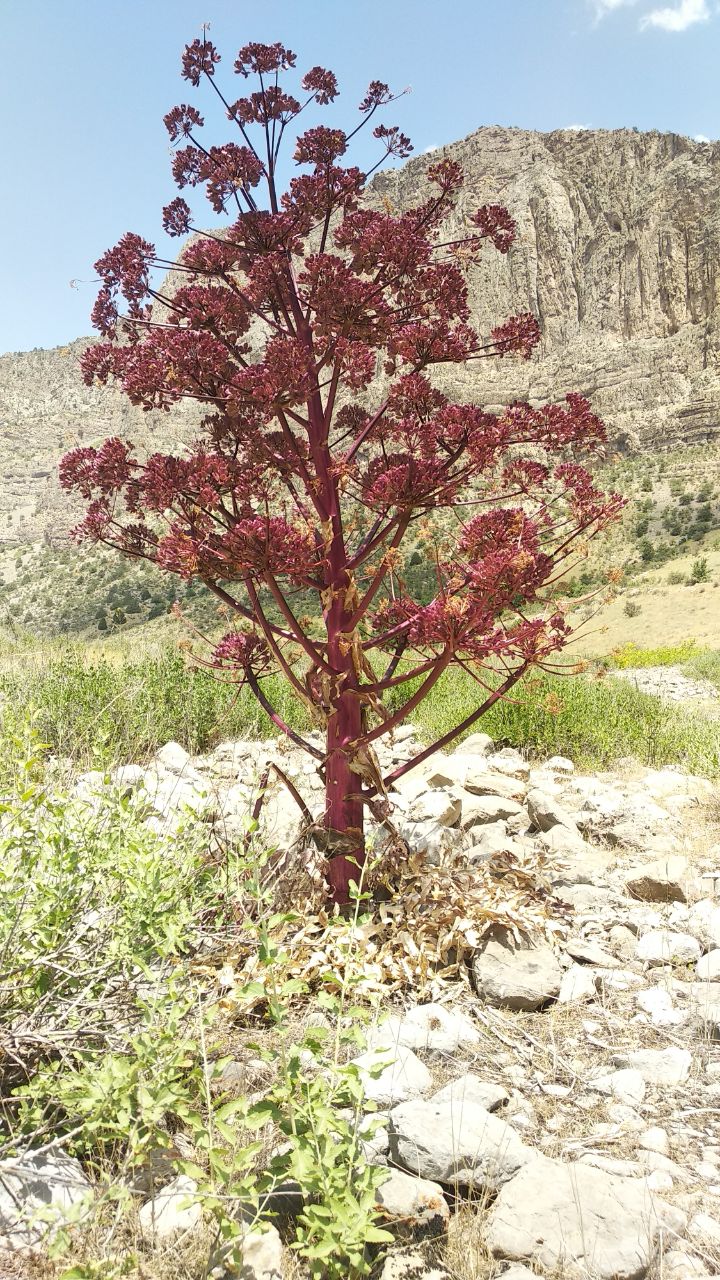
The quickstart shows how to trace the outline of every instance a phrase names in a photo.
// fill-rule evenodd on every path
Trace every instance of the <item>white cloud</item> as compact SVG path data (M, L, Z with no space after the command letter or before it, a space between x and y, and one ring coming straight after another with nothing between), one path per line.
M562 127L562 131L569 132L582 132L591 130L593 126L581 124L570 124L572 125Z
M700 143L707 144L711 142L710 138L702 134L698 134L693 136L693 141Z
M433 152L439 149L439 144L430 144L423 149L423 154L428 154Z
M595 10L598 17L602 17L615 10L635 4L638 0L593 0Z
M682 32L695 23L709 19L710 13L707 0L679 0L678 4L653 10L641 19L640 27L643 31L649 27L655 27L670 32Z

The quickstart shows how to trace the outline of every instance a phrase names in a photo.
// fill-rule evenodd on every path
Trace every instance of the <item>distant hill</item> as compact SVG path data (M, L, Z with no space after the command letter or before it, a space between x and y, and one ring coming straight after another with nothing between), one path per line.
M514 398L555 399L569 390L583 390L606 421L615 444L624 451L661 451L720 438L720 322L718 266L720 259L720 144L701 144L673 134L581 131L543 133L485 127L461 141L376 176L369 199L386 199L399 209L420 197L426 167L442 154L459 159L466 169L467 184L458 213L458 225L480 202L501 201L509 207L520 227L517 242L505 259L490 249L470 272L471 303L476 324L488 328L511 313L532 310L541 322L542 345L530 363L507 360L438 371L437 382L456 396L496 406ZM116 391L83 387L77 361L88 339L80 339L66 347L0 356L0 545L12 546L61 538L72 516L56 482L56 461L67 448L120 433L149 448L175 447L191 433L196 406L175 408L170 415L137 411Z

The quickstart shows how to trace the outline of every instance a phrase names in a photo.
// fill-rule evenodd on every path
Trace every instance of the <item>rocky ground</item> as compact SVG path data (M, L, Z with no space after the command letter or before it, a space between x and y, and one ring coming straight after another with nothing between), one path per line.
M720 868L715 787L676 768L643 769L628 761L606 774L585 776L563 757L532 765L513 749L496 750L487 735L475 734L452 755L437 755L397 784L395 823L409 843L439 860L448 848L461 850L470 868L508 852L524 863L543 856L555 896L564 904L564 925L553 943L488 931L474 953L468 982L448 987L440 1002L416 1003L410 992L371 1033L368 1049L388 1048L395 1060L376 1080L367 1074L365 1094L381 1108L385 1124L366 1149L367 1158L392 1170L378 1197L399 1242L380 1271L384 1280L475 1280L501 1274L509 1280L529 1280L530 1274L636 1280L646 1276L680 1279L720 1275ZM209 755L192 759L176 744L165 745L150 766L125 765L113 781L147 795L147 822L172 826L188 805L229 834L242 832L264 764L272 759L300 785L316 811L322 794L311 764L276 743L227 743ZM45 1149L18 1166L0 1165L0 1229L14 1246L23 1244L22 1209L43 1202L70 1203L88 1184L78 1164ZM186 1202L193 1185L180 1177L140 1207L140 1226L168 1245L200 1229L201 1209ZM249 1242L243 1280L281 1280L299 1275L275 1226ZM298 834L298 811L276 780L261 818L264 837L289 845ZM383 769L411 758L420 745L408 726L384 752ZM91 799L106 783L101 775L86 774L76 782L79 793ZM216 1280L231 1274L216 1264Z
M613 676L627 680L642 692L659 697L666 701L683 703L702 704L705 711L716 714L720 711L717 688L708 680L694 679L685 675L681 668L674 666L651 667L622 669L613 671Z

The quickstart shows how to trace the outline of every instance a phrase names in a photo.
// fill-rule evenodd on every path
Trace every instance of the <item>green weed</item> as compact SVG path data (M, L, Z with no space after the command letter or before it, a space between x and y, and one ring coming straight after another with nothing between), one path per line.
M613 651L610 657L610 666L617 669L679 665L692 661L701 651L693 638L676 644L644 648L630 642Z

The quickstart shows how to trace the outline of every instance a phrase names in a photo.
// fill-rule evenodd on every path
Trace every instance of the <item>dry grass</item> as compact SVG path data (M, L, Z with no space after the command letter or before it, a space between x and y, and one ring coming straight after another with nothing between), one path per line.
M669 584L669 573L690 574L697 553L674 559L664 566L648 570L633 585L632 601L640 606L640 614L629 618L623 610L629 597L625 591L609 603L602 606L582 630L569 652L578 656L597 657L606 655L619 646L634 643L644 648L662 644L669 645L680 643L692 637L701 645L716 649L720 628L720 552L702 550L702 556L707 559L710 581L700 585ZM570 615L571 624L577 626L581 614L579 610Z

